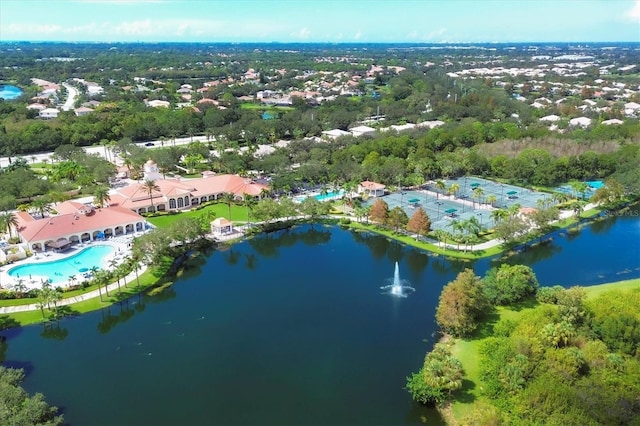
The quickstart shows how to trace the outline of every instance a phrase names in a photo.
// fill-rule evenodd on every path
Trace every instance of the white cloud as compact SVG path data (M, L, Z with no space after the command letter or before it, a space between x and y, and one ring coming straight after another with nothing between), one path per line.
M441 28L430 32L427 36L426 38L429 39L439 38L448 31L447 30L446 28Z
M146 4L151 3L167 3L167 0L75 0L75 2L80 3L102 4L121 5Z
M50 35L55 34L61 32L62 28L61 26L52 24L30 24L18 23L16 24L9 24L7 27L3 28L3 33L7 35L18 34L28 34L30 33L35 34Z
M360 40L362 36L362 33L359 29L354 35L354 37L353 35L354 40Z
M625 12L625 17L631 20L638 21L639 25L640 23L640 0L636 0L631 8Z
M311 31L306 27L302 27L299 31L291 33L290 36L294 38L299 39L305 40L309 38L311 34Z

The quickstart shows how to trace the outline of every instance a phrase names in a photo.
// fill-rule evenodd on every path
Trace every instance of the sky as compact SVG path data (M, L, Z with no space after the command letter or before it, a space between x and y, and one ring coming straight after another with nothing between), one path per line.
M640 42L640 0L113 0L0 0L0 41L180 42L405 42L409 43L500 42Z

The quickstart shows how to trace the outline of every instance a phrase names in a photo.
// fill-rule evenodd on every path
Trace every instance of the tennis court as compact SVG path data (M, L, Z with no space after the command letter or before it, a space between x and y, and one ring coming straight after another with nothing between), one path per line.
M499 208L507 208L515 204L519 204L523 207L538 207L538 200L551 198L550 194L542 192L507 184L500 183L477 177L463 177L444 181L447 189L454 183L460 187L456 197L466 200L474 200L474 188L478 188L481 193L481 197L476 197L475 201L485 202L491 196L495 197L494 207Z
M466 220L475 215L482 225L486 227L494 226L490 215L491 211L488 206L475 203L475 209L472 200L452 200L448 195L435 196L428 193L424 190L406 190L401 193L400 192L392 193L380 198L386 202L391 210L399 205L405 212L410 217L414 214L417 208L422 207L429 217L432 223L432 229L444 229L451 232L451 222L454 220ZM368 200L365 204L370 205L376 200L373 198Z
M382 198L388 205L390 210L399 205L410 218L418 207L422 207L432 221L432 229L443 229L451 232L451 224L453 220L467 220L474 216L478 219L483 226L489 228L495 225L491 216L491 209L496 208L507 208L518 203L522 207L538 207L538 200L551 198L550 194L475 177L464 177L455 179L443 180L445 187L444 191L437 188L434 182L430 182L421 190L407 190L386 195ZM458 187L455 200L451 198L447 191L455 183ZM366 205L371 205L376 198L367 200ZM493 199L493 207L488 204ZM479 188L476 193L475 188Z

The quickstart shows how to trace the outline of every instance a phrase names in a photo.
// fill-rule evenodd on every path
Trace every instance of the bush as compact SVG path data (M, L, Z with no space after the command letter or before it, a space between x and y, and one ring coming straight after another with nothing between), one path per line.
M14 291L8 290L1 290L0 293L0 300L9 300L14 299L16 298L16 294Z
M538 287L538 282L534 272L530 267L523 265L512 265L504 264L497 268L491 268L486 275L484 279L484 293L492 304L500 305L511 304L519 301L531 295L535 294Z
M556 286L550 287L539 287L536 294L536 298L538 302L543 303L556 304L558 300L558 295L565 289L557 284Z
M348 218L341 218L339 222L342 225L349 225L351 222L352 221Z
M414 400L423 404L439 404L445 401L446 397L462 386L463 371L460 361L452 356L449 347L443 343L437 343L432 351L426 355L423 366L418 373L414 373L411 377L407 378L407 388L411 394Z

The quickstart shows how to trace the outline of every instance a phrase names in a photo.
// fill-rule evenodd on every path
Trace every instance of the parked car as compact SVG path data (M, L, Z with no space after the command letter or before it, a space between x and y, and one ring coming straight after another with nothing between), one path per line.
M144 144L144 146L149 147L155 146L155 143L151 142L148 142Z

